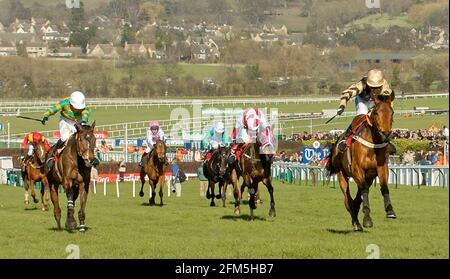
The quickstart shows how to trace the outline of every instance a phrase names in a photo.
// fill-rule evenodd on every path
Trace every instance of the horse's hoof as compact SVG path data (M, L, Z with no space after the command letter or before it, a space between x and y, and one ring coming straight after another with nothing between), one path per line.
M144 196L144 192L139 192L139 196L142 197Z
M358 223L354 224L353 225L353 229L356 233L356 231L362 232L363 230L362 226Z
M86 229L85 225L80 225L79 231L81 232L85 232L86 230Z
M29 201L27 200L25 201L24 202L25 205L29 205Z
M212 201L210 204L211 207L215 207L215 202Z
M210 193L206 193L206 198L209 199L211 198L211 194Z
M215 199L221 199L222 197L222 196L218 194L219 195L214 196L217 198Z
M273 218L274 217L276 217L276 214L275 209L270 209L269 212L269 216Z
M387 211L386 217L392 219L396 219L397 218L396 214L392 211L388 212Z
M234 211L235 215L239 216L240 214L240 209L238 208L237 207Z
M367 228L371 228L373 227L373 223L370 217L364 217L363 222L363 227Z
M38 203L39 201L39 199L34 199L33 201L34 203Z

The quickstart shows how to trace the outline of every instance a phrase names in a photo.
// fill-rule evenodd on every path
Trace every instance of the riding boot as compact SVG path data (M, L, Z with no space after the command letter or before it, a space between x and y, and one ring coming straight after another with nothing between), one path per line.
M144 167L146 165L147 161L147 154L149 153L144 153L141 158L141 160L139 164L140 167Z
M63 146L64 143L65 142L60 139L59 139L56 144L53 145L49 151L49 155L47 160L46 163L47 166L49 170L51 170L53 166L54 162L54 157L57 150Z
M352 125L350 123L350 125L344 133L342 138L340 142L339 142L337 147L340 152L344 152L347 146L346 147L347 136L348 138L351 134L352 129Z
M32 158L32 155L28 155L28 153L22 160L22 171L25 172L26 168L27 165Z

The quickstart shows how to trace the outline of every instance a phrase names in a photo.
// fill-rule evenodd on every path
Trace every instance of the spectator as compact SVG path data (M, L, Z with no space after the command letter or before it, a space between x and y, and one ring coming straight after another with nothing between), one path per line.
M124 175L126 171L126 163L124 159L125 158L121 158L120 162L119 163L119 182L124 182Z
M425 186L426 185L427 175L429 172L430 171L426 169L422 169L421 173L422 175L422 180L421 185ZM422 155L420 161L419 159L418 164L422 166L431 165L431 162L427 160L426 159L425 155Z
M203 169L203 164L201 164L197 170L197 176L200 182L200 195L201 197L205 197L205 194L207 190L208 186L208 179L205 177Z
M90 181L90 183L91 181L90 186L93 185L94 182L98 180L98 168L97 170L99 163L99 161L98 160L94 160L94 163L91 169Z
M107 145L105 140L102 140L101 143L99 150L102 153L108 153L110 150L109 146Z
M317 182L318 178L319 170L315 168L311 169L310 170L310 174L312 182L312 184L314 187L317 186ZM317 166L319 165L319 161L316 155L315 154L308 164L308 165L313 166Z
M172 178L171 187L172 192L176 192L176 196L179 197L181 196L181 190L180 171L180 167L176 164L177 160L175 158L172 162L171 167Z

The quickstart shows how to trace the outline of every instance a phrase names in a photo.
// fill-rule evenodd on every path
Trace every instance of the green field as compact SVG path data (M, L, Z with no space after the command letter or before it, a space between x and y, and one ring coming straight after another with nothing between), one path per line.
M448 188L428 187L416 188L405 186L391 187L391 198L398 217L394 220L385 218L382 199L378 188L372 188L370 198L374 227L359 233L351 231L350 218L344 207L342 194L339 187L321 186L296 186L276 182L274 186L277 215L274 219L268 216L269 205L267 191L264 187L261 192L262 203L255 212L257 218L253 221L248 220L249 210L247 205L242 205L240 218L234 215L230 196L225 209L218 205L211 209L208 200L199 196L198 181L192 180L183 184L182 197L165 197L165 206L148 207L148 198L133 198L131 194L131 184L121 185L120 198L115 197L114 185L109 184L106 198L100 186L96 195L89 193L86 219L87 233L57 231L52 211L44 212L32 205L24 206L23 201L23 188L0 185L0 218L2 222L0 229L0 258L64 258L69 254L65 251L67 244L79 245L81 258L351 258L362 259L367 257L366 248L370 243L380 246L380 258L449 258L449 241ZM64 225L66 209L66 199L63 193L61 199Z
M96 120L97 125L102 125L156 119L164 120L170 118L170 113L175 107L160 106L162 107L142 107L138 108L134 107L110 108L102 108L94 109L92 114L91 121ZM394 128L417 129L427 128L433 125L440 127L448 124L448 115L443 115L439 116L416 116L409 118L395 117ZM46 126L42 126L39 122L35 122L11 117L4 117L0 119L1 123L11 122L11 134L24 133L33 130L53 130L58 128L58 116L52 116ZM280 113L301 112L320 112L324 109L336 109L337 105L334 101L330 102L303 104L282 104L275 106L267 105L268 109L277 108ZM412 110L416 106L426 106L432 109L441 109L448 108L448 98L427 98L429 99L395 100L395 109L400 110ZM313 120L313 131L321 130L340 129L346 128L351 119L348 118L340 118L333 120L329 125L323 126L324 120ZM310 121L289 121L283 123L282 129L289 129L286 133L290 134L290 130L298 131L309 130ZM43 113L24 113L23 115L40 119ZM347 111L354 111L354 104L350 102ZM227 105L221 106L219 104L218 109L223 109L228 107ZM191 112L192 108L187 106L187 107ZM205 109L210 106L204 106Z
M371 25L376 28L385 28L393 26L397 26L405 28L412 28L417 25L409 20L407 16L391 16L386 13L383 14L373 14L354 21L346 25L349 26L358 26Z

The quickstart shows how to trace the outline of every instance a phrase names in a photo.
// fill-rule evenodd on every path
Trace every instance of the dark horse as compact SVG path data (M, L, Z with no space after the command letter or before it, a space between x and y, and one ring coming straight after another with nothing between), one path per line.
M80 194L80 208L78 215L80 224L79 228L80 232L86 231L85 220L85 210L87 201L92 163L94 160L94 151L96 144L96 139L94 135L95 121L92 126L76 124L77 132L68 139L65 147L61 152L52 169L47 171L47 176L51 191L51 199L54 206L54 216L59 229L61 229L60 218L61 220L61 209L59 203L58 191L59 185L62 185L67 197L68 203L67 220L66 218L65 228L70 231L76 229L77 224L74 217L75 207L75 202Z
M363 226L369 228L373 226L372 220L370 216L369 197L368 199L369 188L378 175L380 186L381 193L384 199L384 205L387 218L396 218L390 199L388 185L388 157L390 152L389 138L390 140L393 120L393 110L391 104L394 99L394 93L390 96L385 96L373 93L372 98L375 104L371 114L355 117L353 123L360 121L361 116L366 118L361 127L359 137L348 149L341 154L338 150L336 144L332 147L326 167L330 175L336 173L338 177L340 186L344 196L344 204L351 216L353 229L358 232L363 230L358 220L358 215L362 201L363 205L363 214L364 212ZM350 193L349 182L351 176L356 183L358 188L354 201Z
M207 199L211 199L210 206L215 206L214 198L219 199L222 197L221 194L222 186L224 182L224 177L220 174L220 170L222 159L225 155L225 148L221 147L216 149L213 151L210 159L205 161L203 165L204 176L208 179L208 186L206 195ZM215 184L219 183L219 194L215 196Z
M241 158L238 166L241 171L241 173L244 182L242 186L242 190L246 185L250 194L249 204L251 220L255 219L254 218L253 210L256 209L256 200L255 196L257 195L259 182L263 182L266 186L270 195L270 204L269 217L275 217L276 215L271 174L271 169L273 154L260 154L260 142L252 143L245 146L242 152ZM236 184L234 191L239 191L238 195L242 196L241 189ZM239 212L239 202L235 206Z
M34 203L36 203L39 201L36 197L35 190L35 182L41 182L42 185L41 188L42 210L48 210L49 206L49 186L45 171L44 169L46 153L45 147L43 142L39 141L35 146L33 155L32 159L25 167L25 171L22 172L22 178L24 183L25 195L25 204L29 205L29 198L28 193L29 185L31 188L31 195L33 199Z
M218 190L220 194L221 191L221 195L223 206L224 208L226 205L226 191L229 184L233 185L233 189L235 201L235 214L238 215L240 214L240 210L239 206L241 199L241 191L235 191L238 189L239 177L239 173L236 167L236 163L230 159L229 155L222 155L220 163L219 176L222 180L222 188ZM230 154L231 148L230 146L225 152L226 154Z
M159 194L160 198L160 205L163 206L163 190L165 182L165 173L168 169L166 154L166 146L163 140L158 140L154 145L154 147L150 153L149 153L144 165L141 169L140 174L141 183L142 183L140 192L139 194L141 198L145 195L143 189L145 182L146 175L149 179L149 183L151 187L151 198L149 199L149 203L151 206L155 205L155 188L159 182L160 188Z

